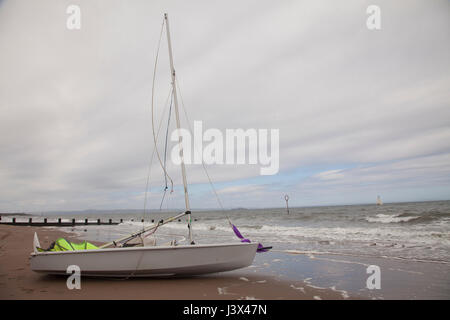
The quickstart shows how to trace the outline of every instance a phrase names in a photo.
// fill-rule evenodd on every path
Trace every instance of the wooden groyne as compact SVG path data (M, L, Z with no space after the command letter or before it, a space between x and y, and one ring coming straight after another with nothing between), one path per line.
M27 226L70 226L93 225L117 225L123 221L123 219L120 219L120 222L114 222L110 219L106 221L101 221L101 219L93 220L84 219L84 221L73 219L70 221L64 221L60 218L57 219L57 221L50 221L46 218L42 221L35 221L31 218L28 219L28 221L16 221L16 218L14 218L10 221L2 221L0 216L0 225L4 225Z
M0 225L30 226L34 226L38 227L43 226L62 226L60 227L69 226L77 226L100 225L117 225L124 222L124 219L120 219L119 221L113 221L112 219L104 220L99 219L91 220L87 219L87 218L82 221L81 220L71 219L71 221L65 221L64 222L62 218L58 218L55 222L52 218L52 221L48 221L48 218L44 218L42 222L41 218L37 221L30 217L27 221L17 221L15 217L8 221L2 220L2 216L0 216ZM155 223L155 219L151 219L151 223ZM141 218L140 222L145 222L145 220ZM134 222L134 219L130 219L129 221ZM178 219L178 222L181 222L181 219ZM198 221L198 219L194 219L194 221Z

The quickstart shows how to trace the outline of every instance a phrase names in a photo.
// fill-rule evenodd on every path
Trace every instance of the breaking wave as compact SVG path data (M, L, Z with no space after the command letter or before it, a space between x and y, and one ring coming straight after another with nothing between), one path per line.
M419 214L407 213L403 213L394 215L384 214L378 214L374 216L369 216L364 218L367 222L376 223L381 223L385 224L390 223L407 223L411 224L428 223L439 220L443 219L450 218L450 213L445 213L436 212L434 213L425 213Z

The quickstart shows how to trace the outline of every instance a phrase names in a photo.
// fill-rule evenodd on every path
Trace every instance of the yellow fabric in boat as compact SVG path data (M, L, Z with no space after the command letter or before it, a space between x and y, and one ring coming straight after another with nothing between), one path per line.
M63 238L58 238L50 247L49 249L45 250L41 248L37 248L39 252L50 251L56 252L63 251L69 251L86 250L99 249L98 247L93 244L86 241L77 244L69 241Z

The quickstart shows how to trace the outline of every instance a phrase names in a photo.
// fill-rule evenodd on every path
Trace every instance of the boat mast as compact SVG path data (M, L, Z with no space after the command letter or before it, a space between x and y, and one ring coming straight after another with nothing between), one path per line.
M170 36L168 14L165 12L164 17L166 26L167 34L168 45L171 74L173 90L173 96L175 109L176 121L179 137L179 141L181 162L181 166L182 174L184 189L186 212L188 216L188 224L190 244L194 244L191 228L191 216L187 185L186 170L184 161L184 157L182 145L182 138L180 130L180 122L178 104L176 86L176 78L175 71L173 63L173 58L171 40Z

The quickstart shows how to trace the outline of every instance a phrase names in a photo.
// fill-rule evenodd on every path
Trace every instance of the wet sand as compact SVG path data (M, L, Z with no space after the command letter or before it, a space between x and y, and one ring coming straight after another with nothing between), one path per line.
M66 233L55 229L34 227L16 226L0 226L0 299L163 299L209 300L234 299L267 299L296 300L343 299L343 294L332 290L312 288L305 282L289 281L276 276L260 274L255 274L250 268L229 272L196 277L159 279L149 278L140 279L82 278L80 290L69 290L66 285L66 277L42 275L30 270L29 256L32 251L32 243L34 231L38 232L42 247L48 247L52 241L59 237L64 237L74 242L81 241L72 233Z

